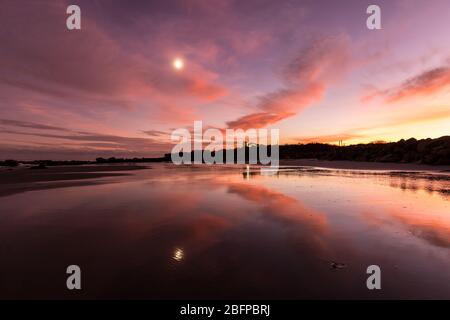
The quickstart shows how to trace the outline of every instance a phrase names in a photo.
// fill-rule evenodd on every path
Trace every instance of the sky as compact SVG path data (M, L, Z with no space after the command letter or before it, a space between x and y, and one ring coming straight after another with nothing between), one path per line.
M281 144L314 142L351 144L417 138L435 138L450 134L450 2L446 0L344 0L340 1L306 0L165 0L158 1L70 0L2 0L0 7L0 159L94 159L98 157L154 157L169 152L173 145L169 137L176 128L193 128L194 121L203 121L203 128L234 129L266 128L279 129ZM366 27L367 7L376 3L381 9L381 30L370 30ZM75 3L81 8L81 30L68 30L66 7Z

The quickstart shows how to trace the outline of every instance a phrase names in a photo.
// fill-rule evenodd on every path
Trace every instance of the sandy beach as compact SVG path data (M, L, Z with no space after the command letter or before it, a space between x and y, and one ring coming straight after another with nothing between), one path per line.
M356 171L340 169L318 169L304 166L351 168L372 168L360 163L308 161L290 161L292 166L275 175L265 175L252 167L254 174L242 175L243 166L177 166L166 163L156 163L146 166L139 164L64 166L33 169L20 167L0 172L0 198L3 204L0 219L0 247L3 258L0 268L1 280L0 298L27 299L73 298L73 293L64 286L67 265L76 264L82 269L84 287L77 297L89 299L188 299L214 298L219 299L307 299L448 298L450 293L448 268L449 264L449 201L450 179L432 172L405 171L412 166L378 166L402 171ZM384 290L376 295L364 286L367 266L376 264L383 270ZM26 291L16 283L27 283Z
M4 167L0 167L0 197L27 191L58 188L65 187L93 185L104 183L100 178L117 177L130 175L132 171L152 168L148 165L131 163L129 164L87 165L67 166L50 166L44 169L32 169L28 166L23 166L12 168ZM352 170L389 171L398 171L450 173L450 166L435 166L405 163L386 163L366 162L344 161L330 161L310 159L297 159L293 160L280 160L280 166L295 166L322 168Z
M393 163L371 162L345 161L332 161L312 159L293 159L291 160L280 160L280 165L287 166L306 166L336 169L362 170L407 171L425 171L446 172L450 172L450 166L447 165L443 166L436 166L411 163Z
M12 168L0 167L0 197L26 191L64 187L90 185L100 183L99 180L91 181L96 178L115 177L128 175L127 171L146 169L148 166L132 164L126 165L97 165L63 166L48 167L44 169L33 169L23 166Z

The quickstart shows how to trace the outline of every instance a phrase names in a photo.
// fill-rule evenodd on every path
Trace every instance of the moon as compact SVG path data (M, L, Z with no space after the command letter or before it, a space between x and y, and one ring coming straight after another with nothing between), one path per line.
M178 58L173 61L173 66L176 70L180 70L184 67L184 63L182 59Z

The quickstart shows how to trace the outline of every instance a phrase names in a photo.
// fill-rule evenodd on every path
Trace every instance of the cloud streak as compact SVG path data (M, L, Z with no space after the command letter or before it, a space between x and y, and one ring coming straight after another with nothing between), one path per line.
M320 101L328 87L340 79L350 66L351 56L348 39L344 36L340 35L335 37L325 37L313 40L306 48L300 51L296 58L289 63L282 74L283 88L260 97L256 107L260 111L240 117L236 120L227 122L228 127L233 128L241 128L243 129L264 127L293 116L304 109Z
M154 108L164 109L168 105L179 105L179 98L189 98L197 102L210 102L227 95L227 89L216 82L218 75L192 60L187 66L188 72L176 72L171 68L170 59L162 61L160 52L150 52L145 55L139 52L133 52L103 30L101 26L87 15L83 16L83 29L79 32L70 32L64 28L65 10L64 3L29 2L25 7L9 0L2 8L0 17L5 29L0 34L2 45L0 52L0 66L2 70L0 77L0 87L5 94L13 93L6 88L13 87L28 92L52 97L58 101L72 101L73 108L120 108L131 109L152 98ZM15 100L23 98L15 96Z
M0 119L0 125L12 126L26 128L36 129L47 130L66 131L70 131L70 130L60 127L46 125L34 123L32 122L21 121L5 119Z
M78 153L77 158L84 158L91 159L101 155L113 155L127 157L132 155L141 157L150 155L159 156L168 150L172 147L172 143L156 138L127 137L116 135L101 134L79 131L58 127L29 122L1 119L0 124L14 128L10 129L0 128L0 134L15 137L29 137L33 139L16 145L17 139L5 139L0 145L0 152L5 155L13 153L33 155L41 153L45 155L59 149L63 155L74 155Z
M428 70L407 80L399 86L384 93L386 94L388 102L395 102L407 98L411 98L418 96L430 95L446 88L450 87L450 67L446 66Z
M367 102L379 97L383 98L386 102L393 103L408 99L413 99L413 98L429 96L440 92L450 88L450 65L444 65L442 66L426 70L407 79L400 84L391 88L383 90L373 90L361 98L361 102Z

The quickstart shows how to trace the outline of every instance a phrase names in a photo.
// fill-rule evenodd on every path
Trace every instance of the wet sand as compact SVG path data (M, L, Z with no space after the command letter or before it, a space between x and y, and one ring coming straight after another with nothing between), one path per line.
M91 165L69 166L62 166L48 167L44 169L34 169L24 166L13 168L0 167L0 197L22 192L35 190L77 186L92 185L102 183L98 178L113 177L117 177L129 175L126 171L140 170L149 168L149 166L131 164L129 165Z
M149 169L137 170L128 166L58 167L40 170L22 169L12 172L9 184L1 179L0 188L41 188L1 197L0 232L0 256L4 257L0 266L0 299L333 299L448 299L450 295L450 199L445 191L450 189L450 181L445 178L427 179L432 173L337 170L298 167L285 169L274 175L267 175L252 167L254 174L242 175L243 166L178 166L155 162ZM82 273L82 291L74 292L66 289L66 267L73 264L80 266ZM367 268L372 264L381 268L382 290L367 290ZM60 181L55 179L72 174L74 178L102 175L101 178Z
M427 171L446 172L450 172L450 165L438 166L410 163L392 163L370 162L346 161L332 161L312 159L293 159L291 160L280 160L280 165L287 166L307 166L323 168L341 169L358 170L376 170L399 171Z
M28 166L23 166L12 168L4 167L0 167L0 197L27 191L77 186L84 186L105 183L99 178L118 177L130 175L132 171L152 168L148 165L132 163L128 164L85 165L69 166L49 166L44 169L32 168ZM331 161L311 159L280 160L280 166L298 166L333 169L356 170L393 171L410 172L439 172L450 173L450 166L436 166L406 163L389 163L367 162L345 161ZM212 166L190 166L191 169L212 169ZM221 169L221 166L213 166L216 169Z

